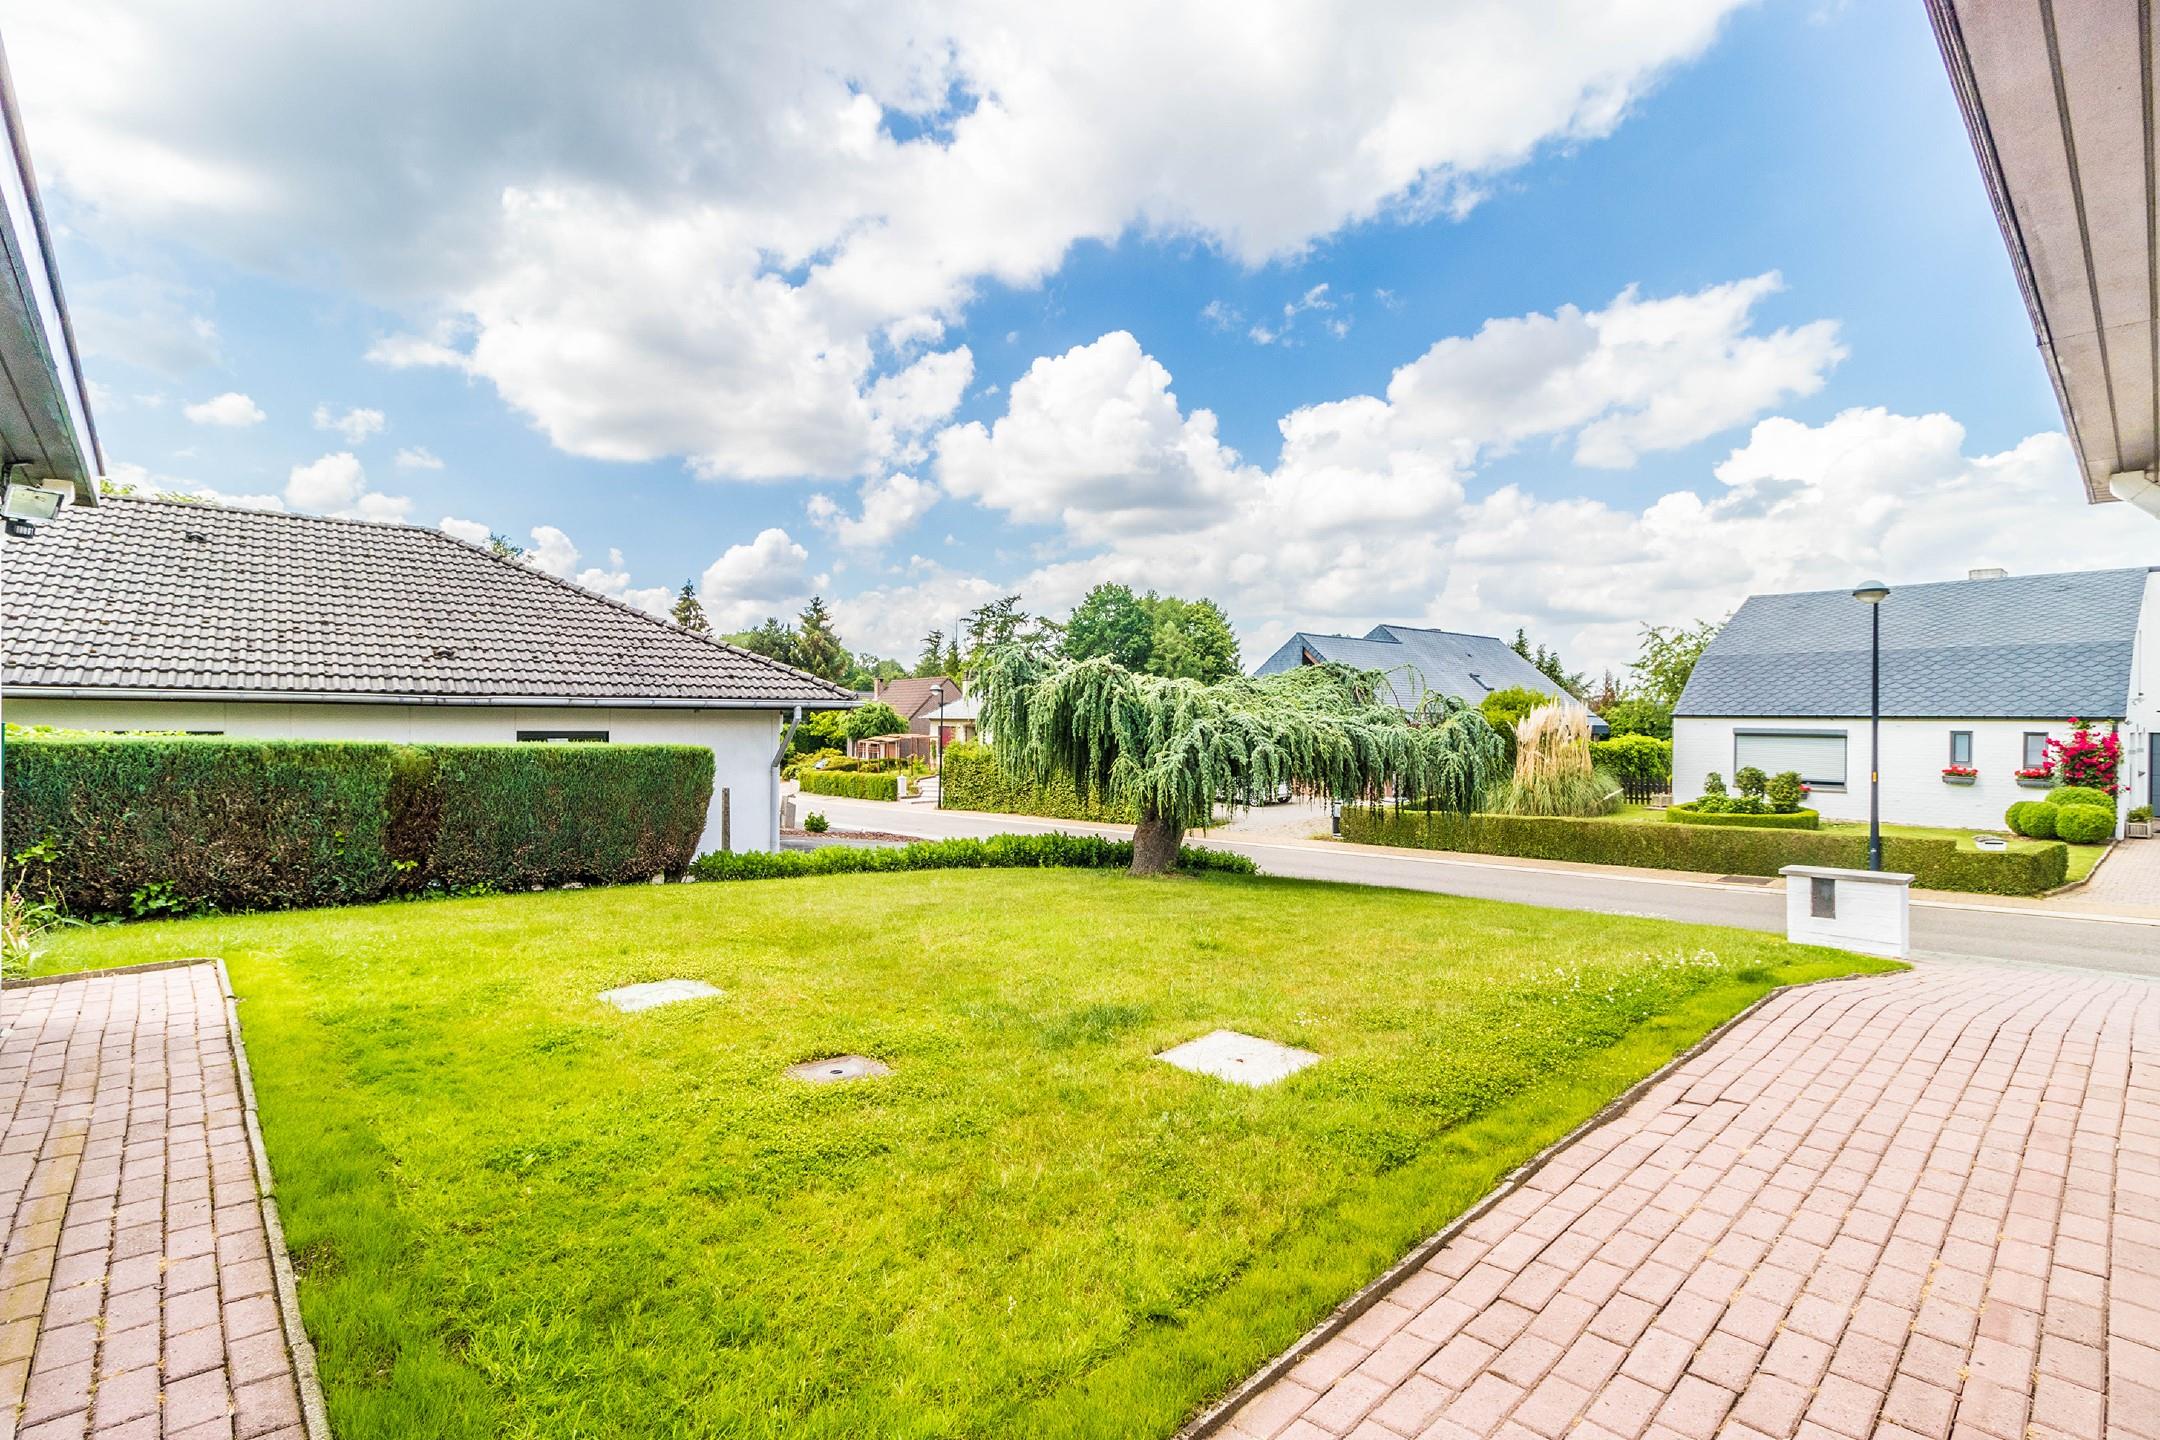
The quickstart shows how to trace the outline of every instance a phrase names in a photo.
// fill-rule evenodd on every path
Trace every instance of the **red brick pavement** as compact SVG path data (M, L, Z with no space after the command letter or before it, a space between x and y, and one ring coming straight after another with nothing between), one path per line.
M1903 975L1813 987L1777 996L1658 1084L1627 1112L1569 1145L1341 1331L1240 1407L1220 1433L1249 1440L1686 1437L2034 1437L2160 1437L2160 982L1993 966L1938 966Z
M10 1219L0 1261L0 1436L28 1440L149 1440L153 1437L300 1440L304 1432L297 1380L268 1248L268 1230L219 972L205 964L6 989L0 1007L0 1214Z

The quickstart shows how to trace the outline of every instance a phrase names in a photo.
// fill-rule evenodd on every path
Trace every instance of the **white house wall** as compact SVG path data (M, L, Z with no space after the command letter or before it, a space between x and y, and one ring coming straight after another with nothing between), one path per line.
M2149 804L2160 810L2160 790L2151 764L2153 735L2160 734L2160 569L2148 573L2138 632L2134 644L2129 706L2124 728L2125 770L2125 808Z
M737 850L778 849L778 785L772 764L779 741L781 716L773 711L656 708L538 707L247 702L206 700L120 701L9 697L3 708L8 723L99 730L197 730L240 737L476 744L516 741L519 731L606 731L610 742L704 745L715 754L714 794L699 852L720 849L722 791L730 800L732 846Z
M2020 786L2013 773L2023 766L2023 736L2028 732L2043 732L2067 740L2069 728L2060 716L2027 720L1886 719L1882 722L1881 805L1884 822L1994 830L2002 830L2004 812L2015 801L2040 798L2042 791ZM1869 810L1869 721L1865 716L1854 718L1676 718L1673 793L1675 802L1700 798L1705 773L1715 771L1732 785L1735 730L1846 731L1847 783L1842 792L1817 787L1806 803L1828 819L1866 821ZM1973 765L1980 774L1971 786L1947 784L1941 770L1950 763L1950 731L1967 729L1973 733Z

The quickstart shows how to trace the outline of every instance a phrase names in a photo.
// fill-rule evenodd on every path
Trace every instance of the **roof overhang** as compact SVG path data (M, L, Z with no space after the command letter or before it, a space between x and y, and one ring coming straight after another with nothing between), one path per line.
M202 689L102 686L57 686L10 684L0 688L0 696L17 699L125 701L346 704L446 707L591 708L754 711L777 712L853 709L859 703L837 697L731 699L680 697L427 694L420 693Z
M66 483L80 504L95 504L102 462L84 380L4 52L0 48L0 120L4 120L5 144L0 146L0 282L0 414L0 460L8 477Z
M2052 383L2080 462L2087 497L2093 504L2121 498L2160 515L2160 323L2160 246L2156 246L2154 27L2160 20L2142 0L1927 0L1928 8Z

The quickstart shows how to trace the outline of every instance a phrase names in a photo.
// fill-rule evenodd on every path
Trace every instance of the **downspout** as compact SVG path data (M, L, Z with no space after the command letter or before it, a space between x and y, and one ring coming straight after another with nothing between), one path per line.
M2120 471L2110 476L2108 488L2115 497L2160 518L2160 482L2156 482L2152 471Z
M792 711L792 717L782 733L775 755L769 768L769 847L776 853L780 848L779 818L780 798L779 791L781 766L802 720L802 706L796 705Z

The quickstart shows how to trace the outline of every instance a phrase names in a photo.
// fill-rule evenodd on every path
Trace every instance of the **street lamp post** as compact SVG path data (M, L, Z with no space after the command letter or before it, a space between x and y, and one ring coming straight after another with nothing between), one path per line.
M1870 812L1868 869L1879 872L1883 869L1879 803L1880 681L1881 672L1880 605L1890 592L1888 586L1879 581L1869 581L1854 589L1853 596L1869 606L1871 631L1870 724Z
M942 734L943 730L942 715L944 700L944 692L942 684L933 685L933 695L937 703L937 715L936 730L933 738L934 744L934 761L941 776L942 764Z

